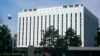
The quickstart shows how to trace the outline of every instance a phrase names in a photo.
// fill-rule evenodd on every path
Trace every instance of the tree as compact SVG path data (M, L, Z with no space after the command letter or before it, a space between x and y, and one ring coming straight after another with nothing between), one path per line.
M65 53L66 55L67 56L68 54L68 45L71 46L80 46L81 44L81 40L80 39L76 34L72 28L68 28L68 30L66 30L65 35L66 36L61 37L63 36L59 35L59 31L58 30L54 30L56 29L52 26L51 26L48 28L47 29L44 34L44 36L40 44L41 45L43 45L44 47L44 45L49 48L53 48L52 47L56 50L55 53L57 50L57 53L62 54L60 56L63 54L61 53ZM43 32L44 32L44 31L43 30Z
M65 33L64 40L65 38L64 42L65 40L64 44L68 45L69 46L80 46L81 45L81 41L79 37L77 36L75 32L72 28L68 28ZM67 43L68 44L66 44L66 43Z
M0 26L0 47L2 47L1 51L4 52L10 52L11 50L11 35L10 31L7 26L8 25L4 25Z
M47 47L52 48L50 47L55 47L55 44L56 40L59 36L58 30L57 30L52 26L51 26L48 28L47 29L44 34L44 36L40 44L41 45L45 45Z
M96 46L100 46L100 28L97 29L97 34L95 38L96 42Z

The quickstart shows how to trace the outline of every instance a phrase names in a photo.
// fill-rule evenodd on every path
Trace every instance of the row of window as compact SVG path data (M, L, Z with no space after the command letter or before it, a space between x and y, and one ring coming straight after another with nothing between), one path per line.
M29 12L33 11L37 11L36 7L35 9L25 9L24 12L31 11ZM79 5L80 4L75 4L75 7L78 7ZM69 8L70 7L74 7L74 5L69 5ZM63 6L63 8L67 8L68 6ZM83 6L82 3L81 6Z
M26 17L26 22L24 22L24 18L25 20L24 16L22 20L23 23L22 28L22 32L20 32L21 30L20 31L21 27L21 18L19 18L19 45L21 45L20 41L21 41L20 37L21 38L20 34L22 33L22 46L24 42L24 39L25 37L26 45L28 44L27 40L28 42L28 37L29 37L29 45L31 45L31 39L32 41L31 36L31 25L34 25L33 26L33 41L34 41L35 36L35 29L36 31L35 26L37 29L37 43L36 41L37 45L39 45L39 41L38 43L39 37L39 31L40 33L39 28L39 23L41 23L41 29L42 31L44 26L45 28L46 31L47 25L47 15L46 15L44 16L45 22L44 20L45 24L46 25L43 25L43 17L42 15L40 19L38 15L36 19L36 16L32 17L34 18L30 17L31 18ZM64 25L65 26L64 24L63 26L64 23L63 24L64 19L65 19L63 14L61 15L62 23L61 22L62 27L63 28L59 29L59 20L60 22L59 18L60 20L59 15L58 13L57 18L57 24L56 26L55 23L56 19L55 21L55 15L53 15L53 26L56 27L57 26L57 29L62 31L61 35L62 34L63 35L63 31L64 31L63 27ZM75 13L75 30L77 33L77 13ZM27 36L28 32L27 33L28 29L27 31L28 26L28 22L29 22L28 19L30 19L30 23L29 25L30 25L29 29L30 28L29 32L30 32L29 35L30 36ZM67 29L68 19L68 14L66 14L66 25L66 29ZM26 32L26 37L24 35L24 25L25 27L24 23L26 23L26 30L25 28ZM80 35L81 33L81 18L82 16L80 12L80 14ZM70 22L71 20L70 24L71 22L71 28L72 26L72 21L73 17L71 16L73 15L71 12L70 19L71 17ZM49 17L49 27L51 23L51 15L48 15ZM43 34L41 30L41 39L44 37L42 36ZM33 24L30 24L33 22L31 22L32 20L31 19L35 19L34 20ZM37 26L35 20L37 19ZM41 19L41 22L38 21ZM33 44L35 43L33 42ZM63 36L62 36L62 37L63 37Z

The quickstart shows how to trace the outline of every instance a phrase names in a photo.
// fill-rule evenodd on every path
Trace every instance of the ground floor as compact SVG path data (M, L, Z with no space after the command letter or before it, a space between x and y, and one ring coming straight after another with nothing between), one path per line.
M100 47L68 47L68 50L66 49L66 52L68 54L68 56L100 56ZM54 50L54 49L51 49L51 51L48 53L53 54L53 56L57 56L58 55L59 56L60 55L61 56L63 54L63 50L59 49ZM34 48L35 49L31 48L31 51L34 50L34 53L35 55L42 55L45 50L45 49L42 48ZM29 46L28 48L19 48L19 51L26 54L28 54L28 53L30 50L27 49L30 48ZM58 54L60 54L58 55ZM53 50L53 51L52 50Z

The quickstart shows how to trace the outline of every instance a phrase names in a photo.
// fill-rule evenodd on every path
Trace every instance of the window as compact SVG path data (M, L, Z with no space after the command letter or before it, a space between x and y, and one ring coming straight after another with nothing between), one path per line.
M19 46L20 44L20 32L21 20L21 16L19 19Z
M42 32L43 20L43 16L41 16L41 39L41 41L43 36L42 35L43 35ZM45 19L45 31L46 29L46 17Z
M33 26L34 24L33 29L33 39L34 42L35 35L35 15L33 19L34 19L34 21ZM34 43L33 41L33 45L34 45Z
M55 29L55 15L53 15L53 25Z
M27 9L25 9L24 12L27 12Z
M49 27L51 23L51 15L49 15Z
M59 30L59 13L57 16L57 30Z
M77 34L77 13L75 13L75 31Z
M80 4L76 4L75 7L78 7L79 5Z
M63 13L62 15L62 38L63 36Z
M71 14L71 29L72 27L72 12Z
M46 28L47 20L47 16L45 14L45 30L46 32Z
M68 14L66 14L66 29L67 31L68 20L67 22L68 18Z
M80 5L83 6L83 4Z
M63 6L63 8L67 8L67 6Z
M26 46L27 44L27 31L28 21L28 17L26 17Z
M22 23L23 21L22 32L22 46L24 41L24 39L23 41L24 37L24 18L23 16L23 20Z
M30 30L29 41L29 45L31 45L31 16L30 18Z
M29 11L32 11L32 9L29 9Z
M82 16L80 12L80 38L81 36L81 29L82 23L81 25L82 21L81 23L82 19Z
M73 7L73 5L69 5L69 7Z
M39 27L39 16L37 16L37 46L38 44L38 39Z
M36 9L36 8L32 10L34 11L38 10Z

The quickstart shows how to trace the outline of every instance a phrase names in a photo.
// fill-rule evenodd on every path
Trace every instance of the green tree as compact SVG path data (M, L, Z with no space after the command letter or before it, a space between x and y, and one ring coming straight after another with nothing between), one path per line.
M96 46L100 46L100 28L97 29L97 34L95 38L96 42Z
M43 46L44 45L49 48L55 47L55 43L57 39L59 36L58 30L56 30L53 26L49 26L51 27L47 28L47 30L43 33L44 35L42 40L40 44L41 45ZM44 31L44 30L43 29L43 31Z
M65 44L69 46L80 46L81 44L81 42L80 37L77 36L75 32L72 28L68 28L65 33L64 40L65 41L64 44ZM67 43L68 44L66 44L66 43Z
M11 35L10 31L7 26L8 25L3 25L1 26L0 27L0 43L1 51L4 52L10 52L11 50Z

